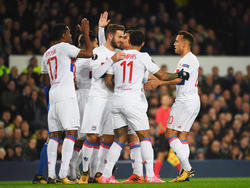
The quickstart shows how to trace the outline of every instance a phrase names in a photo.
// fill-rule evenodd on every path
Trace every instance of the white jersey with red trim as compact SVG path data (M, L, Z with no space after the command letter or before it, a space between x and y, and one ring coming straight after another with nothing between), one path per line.
M199 62L196 56L191 52L189 52L183 57L181 59L178 63L177 67L176 72L180 71L182 69L190 74L190 76L188 80L184 80L180 83L176 85L176 100L188 100L198 96L198 76Z
M119 50L116 50L112 51L105 47L105 46L102 46L98 47L93 50L93 54L95 54L97 55L97 59L90 62L90 66L92 71L92 75L91 86L89 96L95 96L107 98L112 98L113 94L114 93L110 91L105 84L105 80L104 79L107 71L111 66L113 62L111 59L111 57Z
M74 69L75 71L74 64L74 60L77 56L80 50L80 49L72 45L67 43L61 42L51 47L44 53L42 61L42 66L41 64L43 74L49 74L51 86L49 93L49 98L50 104L51 104L63 101L69 98L76 98L76 96L74 84Z
M123 52L126 54L126 58L117 62L112 65L112 69L109 69L108 74L113 74L114 76L114 82L115 86L114 91L114 99L119 98L121 97L130 99L130 101L134 101L138 99L135 97L140 97L142 93L143 87L143 81L144 77L148 75L147 71L151 73L152 74L154 74L159 71L160 68L155 64L153 63L151 57L147 54L149 53L143 53L136 50L125 50Z
M76 73L76 80L77 88L80 89L90 89L91 85L92 72L91 71L90 64L91 58L78 58L75 63Z

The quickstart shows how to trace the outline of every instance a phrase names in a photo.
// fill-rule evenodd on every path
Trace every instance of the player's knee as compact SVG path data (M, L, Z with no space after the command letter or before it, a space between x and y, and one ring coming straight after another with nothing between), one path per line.
M88 142L92 143L96 143L98 139L98 135L96 134L88 134L86 139L87 139Z
M142 131L138 131L136 132L140 140L147 138L149 138L150 137L149 132L149 130L144 130Z

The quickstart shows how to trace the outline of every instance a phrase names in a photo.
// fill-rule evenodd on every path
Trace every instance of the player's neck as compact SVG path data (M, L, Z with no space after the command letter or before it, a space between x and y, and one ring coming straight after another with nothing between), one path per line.
M129 48L129 50L135 50L140 51L141 47L139 46L135 46L131 45Z
M190 49L186 48L185 48L181 54L180 53L181 57L184 57L187 53L191 52Z
M115 49L111 44L112 43L106 42L104 45L105 47L112 51L116 50Z

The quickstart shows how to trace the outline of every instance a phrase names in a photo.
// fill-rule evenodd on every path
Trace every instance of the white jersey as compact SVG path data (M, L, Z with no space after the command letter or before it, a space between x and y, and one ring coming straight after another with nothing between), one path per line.
M113 74L114 76L114 86L115 84L114 93L114 99L117 98L123 97L128 99L128 103L129 103L129 99L134 102L137 99L133 97L137 97L141 96L143 87L143 80L148 73L147 72L151 72L149 73L154 74L159 71L160 68L155 64L153 63L151 57L147 54L149 53L142 53L136 50L126 50L122 51L126 54L126 58L117 62L112 65L112 69L109 69L108 74Z
M78 89L90 89L91 85L91 80L92 74L91 70L90 65L91 58L78 58L75 63L76 73L76 82Z
M95 54L97 55L97 59L90 62L90 66L92 71L92 75L91 86L89 96L96 96L100 97L107 98L111 99L113 95L113 92L110 91L105 84L105 80L104 80L106 72L107 72L108 68L112 65L113 61L112 62L111 58L117 51L118 50L112 51L110 50L104 46L99 46L101 47L98 47L93 50L93 54Z
M72 45L67 43L61 42L51 47L44 53L42 61L42 73L45 74L49 74L51 86L49 93L49 98L50 104L51 104L63 101L69 98L76 98L76 96L74 84L74 67L71 65L74 65L74 58L76 58L80 50L80 49Z
M193 53L189 52L179 61L177 67L176 72L180 71L182 69L190 74L190 76L188 80L184 80L180 83L176 85L176 100L187 100L195 98L193 97L198 97L198 74L199 62L195 55Z

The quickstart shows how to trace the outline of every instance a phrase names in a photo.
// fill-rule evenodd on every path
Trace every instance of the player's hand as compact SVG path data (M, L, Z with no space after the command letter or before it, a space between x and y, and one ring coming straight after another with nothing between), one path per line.
M108 21L108 12L106 11L100 15L99 22L98 26L101 27L105 28L109 23L110 22L110 18Z
M145 84L144 85L144 90L151 90L156 88L160 85L161 81L160 80L156 80L154 79L149 81Z
M85 34L89 35L89 29L90 31L89 25L89 21L85 18L84 17L81 21L81 24L79 25L78 26L79 29L82 34L87 35Z
M188 80L190 75L189 74L189 73L185 71L182 69L180 69L182 70L177 73L178 74L178 78L185 79L183 80Z
M126 55L124 52L118 51L120 52L115 53L111 58L113 62L114 62L124 59Z

